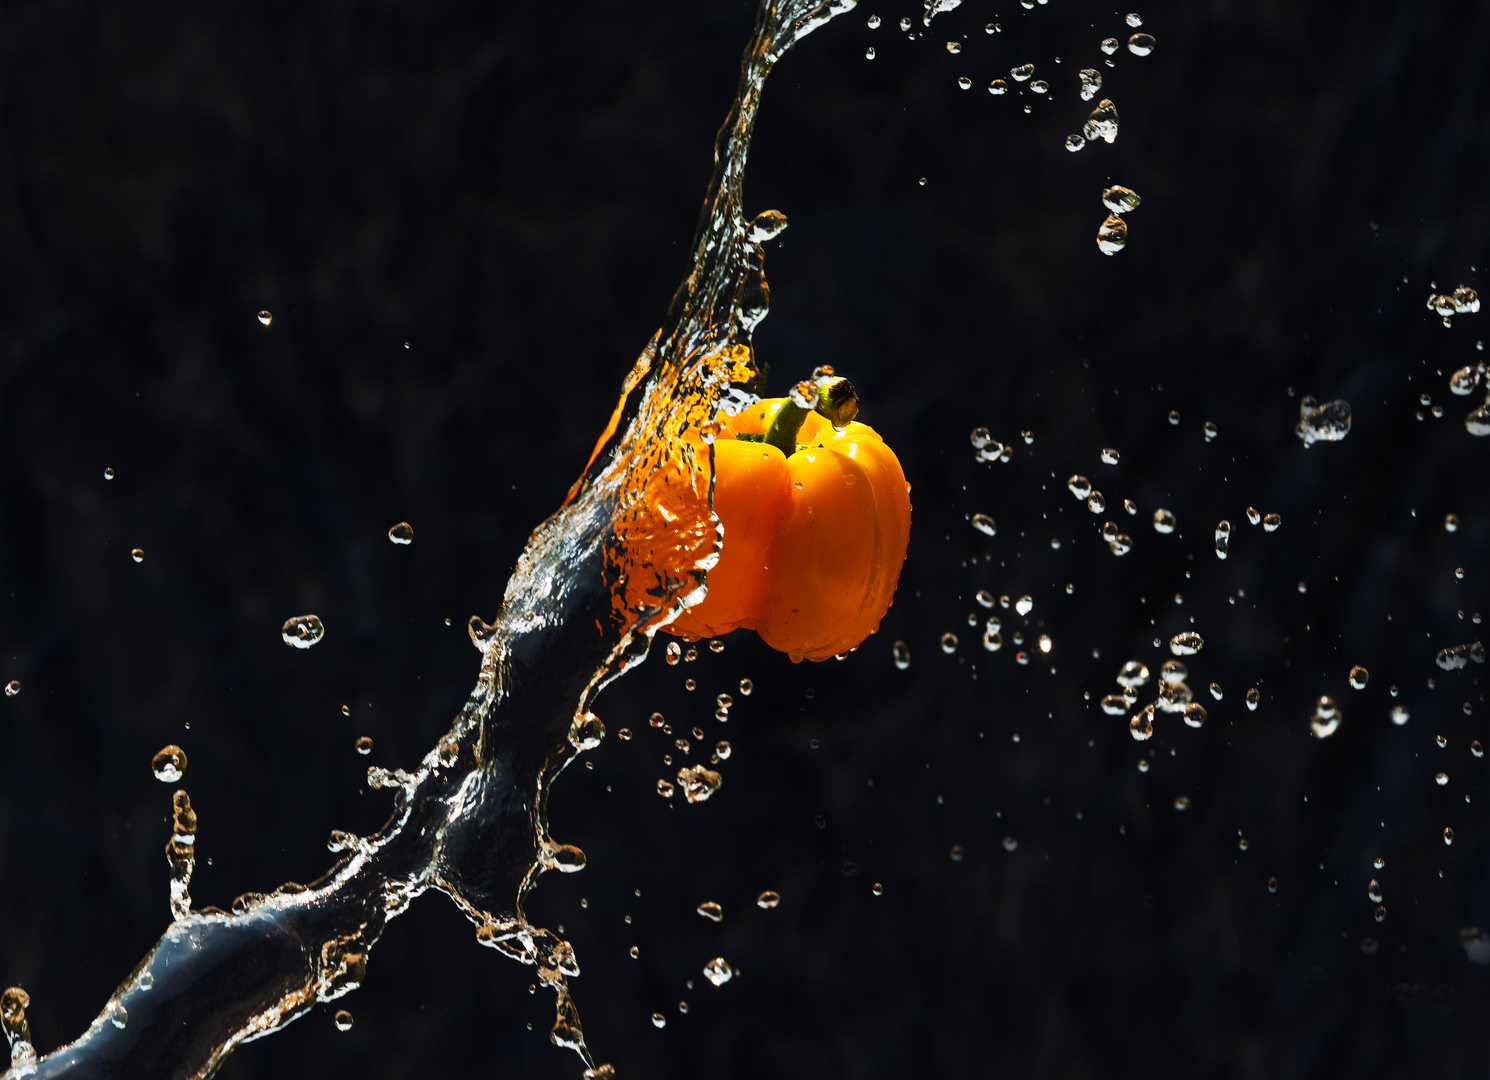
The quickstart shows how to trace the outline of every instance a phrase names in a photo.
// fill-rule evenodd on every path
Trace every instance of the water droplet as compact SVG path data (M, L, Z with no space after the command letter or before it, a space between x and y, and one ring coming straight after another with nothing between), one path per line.
M1443 831L1443 837L1445 845L1452 845L1454 837L1453 828L1446 827Z
M1065 147L1070 152L1077 152L1084 148L1085 144L1085 140L1080 134L1069 134L1065 141Z
M1102 253L1110 256L1116 254L1125 248L1127 241L1127 226L1124 220L1116 214L1109 214L1099 227L1096 243Z
M131 551L131 557L134 562L138 563L142 563L145 555L144 549L136 548Z
M1033 607L1033 601L1030 596L1026 595L1021 597L1015 602L1014 607L1018 614L1022 616L1028 615Z
M1131 36L1128 42L1129 51L1137 56L1143 57L1151 54L1155 46L1155 40L1151 35L1144 33L1139 33Z
M957 635L948 631L942 635L940 641L943 652L947 654L952 654L957 650L959 643Z
M1174 635L1170 641L1170 651L1177 656L1192 655L1200 651L1204 645L1201 635L1191 630Z
M1176 796L1173 801L1174 808L1178 811L1185 811L1191 806L1191 800L1186 796Z
M1077 474L1070 477L1067 482L1068 490L1079 500L1086 500L1092 491L1092 486L1089 480L1084 476Z
M104 478L107 480L112 480L115 476L115 470L111 467L106 467L104 471Z
M364 756L369 755L373 748L373 740L367 736L361 736L355 740L355 748L357 753Z
M1472 642L1439 650L1435 657L1436 666L1445 671L1462 670L1472 660L1477 663L1484 664L1486 654L1482 642Z
M1261 521L1261 513L1254 508L1249 506L1245 512L1249 523L1255 526Z
M994 78L989 84L987 89L990 94L996 96L1001 96L1007 93L1008 87L1007 82L1001 78Z
M1319 441L1336 442L1343 440L1350 432L1352 416L1350 404L1342 400L1331 401L1321 405L1310 395L1301 399L1299 418L1295 425L1294 431L1306 448Z
M1207 710L1198 703L1190 703L1184 707L1183 718L1186 725L1193 728L1199 728L1203 726L1207 718Z
M1047 81L1036 79L1030 83L1030 90L1035 93L1042 94L1046 93L1050 87Z
M1442 749L1446 748L1447 740L1443 735L1437 735L1435 738L1435 742L1438 748Z
M980 513L972 514L971 520L972 526L978 531L986 535L991 536L996 535L996 524L993 518L986 514Z
M1115 465L1119 463L1120 459L1120 455L1118 450L1110 448L1105 448L1101 450L1100 459L1104 464L1111 465Z
M1092 514L1101 514L1105 512L1106 506L1105 498L1100 491L1094 491L1087 497L1087 507Z
M1159 533L1168 534L1173 532L1177 526L1177 519L1173 512L1162 508L1155 511L1153 518L1154 529Z
M1142 25L1142 19L1140 15L1136 13L1129 13L1126 17L1126 22L1129 27L1136 28Z
M960 54L962 50L962 47L960 43L955 41L948 41L945 46L948 53L955 55Z
M322 640L325 630L321 620L315 615L294 616L282 625L282 641L298 649L307 649Z
M1090 101L1100 89L1102 84L1101 72L1096 69L1081 69L1079 73L1081 101Z
M334 1016L334 1024L337 1030L343 1032L350 1030L353 1025L353 1015L348 1011L343 1009L336 1012Z
M1274 513L1268 513L1262 520L1264 531L1270 533L1277 531L1281 526L1281 515Z
M881 18L876 14L868 15L867 24L870 29L877 29L881 24Z
M1104 696L1099 703L1104 713L1114 716L1120 716L1126 713L1129 704L1125 696L1120 694L1110 694Z
M1034 64L1024 64L1011 68L1010 75L1016 82L1024 82L1029 80L1033 76L1034 70Z
M1114 142L1118 134L1119 118L1114 103L1108 99L1102 99L1092 111L1081 132L1090 143L1100 139L1110 144Z
M273 317L271 312L267 310L261 310L258 314L257 318L260 323L265 326L270 326Z
M667 1022L665 1016L659 1012L654 1012L651 1017L651 1021L654 1027L660 1029L665 1028Z
M1257 688L1250 688L1245 695L1245 702L1249 711L1255 711L1260 703L1260 693Z
M659 779L656 786L658 794L665 798L671 798L675 793L674 785L665 779Z
M701 765L681 768L677 775L678 784L682 787L686 800L690 803L700 803L708 799L722 787L722 778L720 774Z
M168 783L174 783L180 780L187 766L187 755L178 745L170 744L158 751L152 759L152 772L158 780Z
M982 637L982 644L986 651L994 652L1000 650L1003 645L1003 640L1001 634L998 630L994 629L985 631Z
M1124 687L1137 687L1145 684L1149 681L1150 673L1146 665L1139 661L1130 660L1123 667L1117 677L1117 682Z
M1469 434L1480 437L1490 435L1490 403L1478 407L1465 416L1464 425Z
M1438 786L1442 787L1447 785L1449 779L1446 773L1442 772L1438 772L1435 776L1435 780Z
M413 543L413 528L408 522L401 522L392 526L388 531L388 539L396 545L408 545Z
M1129 722L1130 733L1136 741L1146 741L1153 736L1153 727L1154 707L1150 705L1132 717Z
M1355 665L1350 669L1349 678L1349 682L1352 687L1357 690L1362 690L1366 688L1369 680L1369 673L1367 669L1359 665Z
M721 957L716 957L709 961L703 968L703 975L716 987L721 986L733 977L734 972L730 965Z
M1137 208L1141 203L1141 198L1132 190L1126 187L1114 185L1105 189L1102 193L1102 203L1111 213L1119 215L1129 212ZM1169 414L1170 423L1178 425L1179 421L1179 413L1172 410Z
M1102 41L1100 47L1103 52L1110 56L1118 51L1120 44L1116 38L1110 37Z

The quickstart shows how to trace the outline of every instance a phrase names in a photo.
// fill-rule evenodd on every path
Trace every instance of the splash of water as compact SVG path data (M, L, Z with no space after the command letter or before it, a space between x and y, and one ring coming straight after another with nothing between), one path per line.
M185 792L177 792L170 843L172 925L77 1040L38 1060L29 1044L23 990L7 991L5 1031L15 1045L10 1076L107 1075L124 1078L211 1076L238 1044L273 1032L316 1006L356 990L365 977L369 954L389 921L432 888L448 895L474 924L479 942L531 966L557 996L552 1042L578 1051L591 1078L613 1075L590 1056L567 980L580 971L572 945L526 919L522 903L543 872L581 870L585 855L548 835L546 807L554 782L573 758L605 737L603 723L589 711L602 687L644 659L654 633L705 592L707 571L716 560L722 533L711 509L712 471L709 431L715 412L749 400L744 385L758 378L750 337L770 304L760 243L780 233L786 218L772 211L747 220L742 205L743 173L765 78L792 44L856 4L854 0L764 0L742 62L738 93L715 143L715 168L694 240L691 269L672 299L666 318L625 379L620 400L589 462L559 511L534 531L506 588L495 623L471 618L470 636L482 655L478 681L457 718L414 773L369 769L369 785L394 791L394 814L375 836L337 838L344 857L318 881L240 897L231 911L190 909L189 887L197 822Z

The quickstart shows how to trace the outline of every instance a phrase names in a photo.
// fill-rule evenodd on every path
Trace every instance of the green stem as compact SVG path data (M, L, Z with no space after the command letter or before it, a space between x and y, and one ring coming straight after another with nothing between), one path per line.
M788 457L797 451L796 435L809 413L815 412L825 417L836 428L842 428L858 414L858 400L853 385L845 377L821 379L813 390L816 400L813 408L804 408L790 395L783 403L764 435L763 441L777 447Z

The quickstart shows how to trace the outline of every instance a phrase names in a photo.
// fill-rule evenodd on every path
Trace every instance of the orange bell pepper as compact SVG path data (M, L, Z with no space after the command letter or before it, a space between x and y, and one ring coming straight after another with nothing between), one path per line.
M792 398L767 399L733 417L721 413L713 450L714 472L713 505L725 532L717 563L708 573L705 599L684 611L667 629L688 637L719 636L740 627L754 629L771 647L787 653L793 661L826 659L857 647L877 626L890 606L907 549L910 518L909 488L896 456L870 426L854 421L858 400L848 379L826 377L799 384Z

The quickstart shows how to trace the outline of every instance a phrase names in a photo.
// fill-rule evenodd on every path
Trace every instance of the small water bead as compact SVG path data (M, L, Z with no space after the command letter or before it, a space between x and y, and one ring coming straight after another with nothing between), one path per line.
M1262 522L1264 531L1270 533L1277 531L1281 526L1281 516L1276 513L1269 513L1263 517Z
M945 46L948 53L955 55L960 54L962 50L962 47L960 43L955 41L948 41Z
M872 14L868 16L867 23L869 29L877 29L881 24L881 18L876 14Z
M1084 148L1085 144L1085 140L1080 134L1072 134L1067 136L1065 143L1066 149L1070 152L1077 152Z
M1130 735L1137 741L1147 741L1153 736L1153 727L1154 707L1150 705L1132 717L1129 722Z
M1452 828L1446 827L1443 831L1443 839L1446 846L1452 845L1454 838L1454 833Z
M1105 496L1099 491L1093 491L1088 497L1086 501L1088 510L1094 514L1101 514L1105 512L1106 508Z
M1455 578L1458 580L1463 580L1465 573L1464 569L1461 567L1455 569Z
M1150 762L1145 758L1139 760L1137 763L1137 768L1140 773L1147 774L1150 769Z
M897 640L892 647L892 655L896 667L901 670L905 670L910 666L911 658L909 647L903 640Z
M985 33L990 35L1001 31L1001 24L994 22L985 25Z
M971 88L972 84L972 80L965 76L960 76L957 81L959 88L963 90L967 90Z
M1030 90L1035 93L1043 94L1047 92L1049 88L1048 82L1044 80L1035 80L1030 83Z
M1037 644L1039 649L1042 654L1046 654L1050 653L1053 647L1053 642L1049 635L1045 634L1041 634L1038 639Z
M1340 724L1340 718L1336 716L1326 719L1317 716L1311 720L1311 731L1315 737L1322 739L1330 737L1337 731Z
M258 320L262 325L267 326L271 324L273 317L271 312L267 310L261 310L257 316Z
M1010 75L1016 82L1025 82L1032 78L1034 71L1034 64L1024 64L1011 68Z
M1270 894L1276 894L1278 887L1278 880L1275 876L1268 879L1267 887Z
M112 467L106 467L104 471L104 478L107 480L112 480L116 474Z
M388 539L396 545L405 546L412 544L413 538L413 528L408 522L399 522L388 529Z
M876 52L874 46L867 46L865 52L866 59L872 60L875 58Z
M722 778L720 774L701 765L681 768L677 775L677 780L683 788L686 800L692 804L700 803L708 799L722 787Z
M1026 595L1021 597L1015 602L1014 607L1017 613L1022 616L1028 615L1033 607L1033 601L1030 596Z
M1126 534L1119 533L1109 544L1109 550L1116 556L1122 556L1128 553L1132 550L1132 538Z
M708 901L700 904L697 908L697 913L713 922L718 923L722 921L723 917L723 910L720 904L712 901Z
M1173 533L1177 526L1177 517L1172 511L1162 508L1155 511L1153 518L1153 524L1155 531L1164 534Z
M1095 141L1099 138L1110 144L1114 142L1118 134L1119 124L1118 112L1110 99L1102 99L1090 114L1081 132L1088 141Z
M1186 705L1183 715L1183 719L1186 725L1193 728L1201 728L1207 719L1207 710L1197 702Z
M734 972L728 962L721 957L716 957L708 962L703 969L704 976L716 987L721 986L732 979Z
M899 23L900 30L904 32L909 32L912 25L912 20L908 17L903 17Z
M366 756L370 754L373 748L373 740L367 736L361 736L356 740L355 745L356 752L360 755Z
M1105 695L1100 701L1100 705L1104 713L1115 716L1120 716L1126 713L1129 703L1124 695L1118 694Z
M1145 33L1138 33L1131 36L1128 42L1129 51L1137 56L1144 57L1152 53L1156 44L1153 36Z
M992 608L995 603L995 599L992 593L985 589L977 591L975 598L978 604L985 608Z
M1359 665L1355 665L1350 669L1349 678L1349 682L1352 688L1358 690L1362 690L1366 688L1369 680L1369 673L1367 669Z
M948 631L942 635L940 640L942 651L947 654L952 654L957 650L959 643L957 635Z
M1130 499L1124 499L1124 508L1125 512L1132 516L1137 514L1138 510L1136 503Z
M1470 743L1470 750L1472 755L1476 758L1482 758L1484 754L1484 747L1477 738Z
M1261 513L1249 505L1245 512L1249 523L1255 526L1261 521Z
M656 789L659 795L665 798L672 798L675 793L674 785L665 779L659 779L656 785Z
M1118 450L1111 448L1103 448L1100 453L1100 459L1102 463L1109 465L1117 465L1120 460L1120 454Z
M780 902L781 898L777 892L770 890L766 890L759 894L757 901L757 906L763 909L771 909L777 907Z
M1169 660L1164 663L1160 670L1160 679L1162 683L1172 685L1182 684L1188 676L1188 667L1180 660Z
M1467 431L1472 435L1479 437L1490 435L1490 403L1478 407L1465 416L1464 425Z
M1008 90L1008 84L1003 78L995 78L990 81L987 89L990 94L996 96L1001 96L1006 94Z
M972 514L971 521L972 526L978 531L986 535L991 536L995 535L997 530L996 523L992 517L986 514L980 513Z
M1475 367L1467 365L1453 372L1450 381L1450 391L1457 396L1465 396L1472 393L1480 381L1480 371Z
M144 549L136 548L130 552L132 560L138 564L143 562L145 555Z
M1200 651L1204 646L1204 642L1200 634L1192 631L1188 631L1174 635L1170 640L1170 651L1177 656L1192 655Z
M696 680L690 678L685 680L684 686L686 690L693 691L697 685Z
M1447 738L1441 735L1435 735L1435 743L1439 749L1444 749L1447 745Z
M152 771L156 779L166 783L175 783L181 779L187 766L187 755L178 745L170 744L158 751L152 759Z
M690 646L685 652L683 657L684 663L690 663L696 661L698 657L698 649L694 646Z
M986 651L994 652L1000 650L1003 645L1003 640L1001 634L997 629L986 630L982 636L982 644Z
M1080 96L1082 101L1090 101L1102 87L1102 75L1097 69L1082 69L1078 72L1080 83Z
M665 1016L659 1012L654 1012L651 1016L651 1021L654 1027L658 1029L664 1029L667 1022Z
M314 615L290 617L282 626L282 640L287 644L299 649L308 649L324 638L325 629L320 619Z
M1128 688L1135 688L1146 684L1150 678L1150 672L1146 665L1136 660L1129 660L1122 668L1116 679L1119 684Z
M1126 222L1116 214L1109 214L1099 227L1096 242L1099 249L1103 254L1110 256L1117 254L1126 247L1128 233Z
M973 447L980 450L991 443L991 435L988 427L981 427L974 428L970 434L970 440Z
M1250 688L1245 695L1245 702L1249 711L1255 711L1260 703L1260 692L1255 688Z
M344 1009L336 1012L334 1016L334 1025L338 1031L343 1032L349 1031L352 1028L354 1021L352 1014L348 1011Z
M1457 515L1450 513L1445 516L1444 521L1444 527L1447 532L1457 532L1461 521Z
M1442 772L1438 772L1435 776L1435 780L1438 786L1442 787L1447 785L1449 779L1446 773Z
M1126 17L1126 22L1129 27L1136 28L1142 25L1142 19L1140 15L1136 13L1129 13Z
M1117 38L1109 37L1102 41L1100 47L1102 52L1110 56L1118 51L1120 44Z
M1206 442L1211 442L1218 436L1219 432L1217 426L1212 422L1207 421L1203 426L1203 434Z

